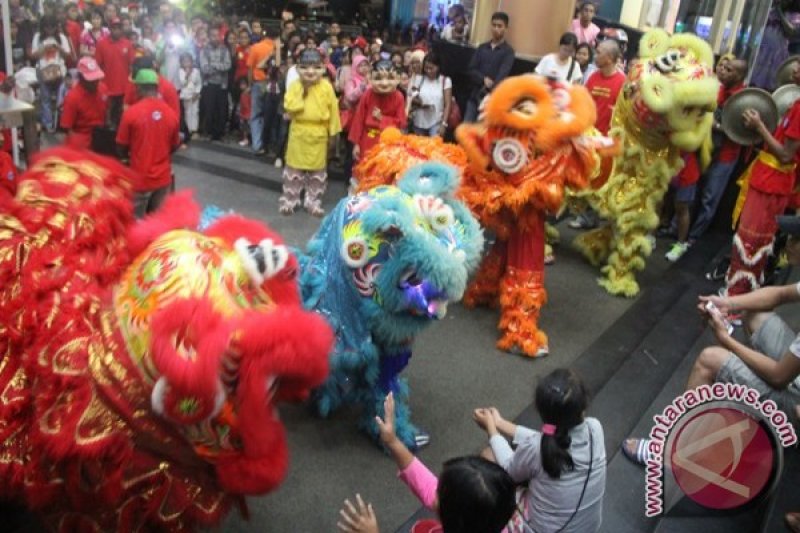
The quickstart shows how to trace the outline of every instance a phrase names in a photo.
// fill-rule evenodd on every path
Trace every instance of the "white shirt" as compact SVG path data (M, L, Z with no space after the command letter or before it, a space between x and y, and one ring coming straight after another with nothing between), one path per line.
M296 65L294 65L288 69L286 76L286 85L287 89L292 83L300 78Z
M444 94L444 90L452 88L452 83L449 77L439 75L434 81L423 75L416 75L411 78L409 86L412 99L415 94L419 94L421 101L425 107L419 108L414 111L412 118L413 125L418 128L425 129L429 129L441 123L444 119L443 115L445 107Z
M580 66L571 58L563 65L559 63L556 54L548 54L538 63L535 69L536 73L549 78L553 78L563 82L580 83L583 77ZM571 78L567 79L572 63L573 63Z
M179 79L180 83L179 90L181 100L187 100L199 97L202 89L202 79L199 69L195 68L194 67L188 75L183 67L179 72Z

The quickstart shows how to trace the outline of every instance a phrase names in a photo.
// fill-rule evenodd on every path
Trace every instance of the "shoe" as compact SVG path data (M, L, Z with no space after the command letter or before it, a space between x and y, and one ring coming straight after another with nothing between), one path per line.
M262 156L266 154L266 150L263 149L255 150L254 153L257 156Z
M249 141L245 140L240 140L238 144L244 147L249 145Z
M281 158L276 158L275 162L274 163L275 168L279 168L279 169L283 167L283 162Z
M578 230L584 230L593 229L597 225L592 224L588 221L581 215L576 217L568 223L568 227Z
M660 226L656 232L656 236L660 238L675 238L676 235L672 228L668 226Z
M676 242L665 255L666 259L671 262L677 262L689 249L691 245L687 242Z
M325 210L321 207L317 205L306 205L305 208L307 212L311 215L315 217L319 217L320 218L324 216Z
M414 442L416 446L416 449L418 449L428 445L432 441L429 433L423 430L417 430L417 432L414 436Z
M635 438L624 439L621 445L621 450L626 458L634 463L642 466L646 466L647 461L650 457L649 446L650 439L644 438L637 439Z

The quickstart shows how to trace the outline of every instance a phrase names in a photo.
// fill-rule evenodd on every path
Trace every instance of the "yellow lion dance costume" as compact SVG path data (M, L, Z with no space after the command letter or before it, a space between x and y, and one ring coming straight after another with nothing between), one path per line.
M622 145L622 153L615 158L607 182L601 176L593 185L593 191L587 195L589 203L608 224L579 236L575 244L594 265L604 264L599 282L610 294L632 297L639 292L635 272L644 268L646 259L653 250L648 235L659 225L658 207L671 179L682 167L681 151L693 152L701 150L701 160L706 167L710 154L710 136L719 85L712 71L713 53L708 44L696 36L688 34L670 36L662 30L656 29L645 34L640 43L639 60L630 67L627 81L616 103L610 135Z
M580 189L588 186L588 180L599 166L599 153L603 151L601 138L584 135L593 125L596 117L593 101L584 87L552 84L537 76L522 76L508 79L497 86L485 103L480 124L463 124L457 131L460 147L443 143L440 139L401 135L396 132L385 132L378 146L368 152L355 171L359 190L368 190L378 185L393 183L404 170L421 161L432 160L447 162L461 169L463 174L459 195L487 228L495 233L496 241L463 299L467 306L488 305L501 307L499 349L535 356L547 353L547 336L538 327L539 312L546 299L544 284L544 223L546 214L556 212L563 203L565 188Z

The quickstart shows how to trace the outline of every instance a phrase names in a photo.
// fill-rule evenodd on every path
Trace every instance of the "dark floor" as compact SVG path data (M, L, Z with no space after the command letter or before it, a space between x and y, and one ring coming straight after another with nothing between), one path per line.
M655 523L643 521L644 498L637 508L635 492L645 476L616 453L620 440L630 433L645 432L650 411L658 411L684 383L690 354L708 340L693 309L697 294L715 288L702 279L702 272L728 241L721 235L700 244L685 260L672 267L663 257L670 242L662 239L640 279L643 291L637 299L612 298L596 284L597 273L568 245L575 232L560 224L563 244L556 247L557 262L546 270L549 301L542 314L541 326L550 335L550 356L535 360L498 352L495 347L497 313L489 310L468 311L455 305L446 319L430 327L417 341L412 362L405 373L411 389L411 405L416 423L430 432L433 440L419 455L434 471L449 457L475 453L486 444L485 436L470 420L473 407L496 406L508 417L522 416L523 421L535 420L529 407L536 378L559 366L575 366L584 376L596 397L589 413L600 417L606 429L606 443L610 466L607 496L604 531L642 531L655 529ZM250 521L231 514L218 529L227 532L334 532L338 511L344 499L358 493L374 504L383 532L396 531L420 508L417 502L397 479L392 461L356 430L354 411L339 412L330 420L319 420L304 405L282 407L281 412L288 431L292 458L289 475L280 490L268 496L250 499ZM174 158L179 188L193 188L200 201L264 220L282 233L290 244L303 246L320 221L302 212L286 218L277 213L280 170L234 147L196 143ZM328 188L326 205L329 209L345 192L345 183L333 181Z

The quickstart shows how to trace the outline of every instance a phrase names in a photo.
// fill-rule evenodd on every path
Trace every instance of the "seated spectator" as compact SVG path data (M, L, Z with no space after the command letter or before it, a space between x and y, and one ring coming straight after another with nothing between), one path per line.
M570 30L577 38L579 43L586 43L593 47L597 46L597 37L600 32L600 28L592 22L596 12L596 7L592 1L585 1L581 3L578 18L573 19Z
M594 62L594 51L593 47L586 43L580 43L576 49L575 58L583 74L581 84L586 85L587 82L591 74L597 70L597 67Z
M535 72L542 76L565 83L580 83L582 79L582 71L575 58L578 42L575 34L568 32L562 35L559 41L559 48L557 53L552 53L544 56L535 68Z
M572 370L556 369L542 379L536 387L535 400L536 408L544 423L540 432L507 422L495 408L476 409L474 416L476 422L489 434L492 455L500 466L509 473L515 483L527 483L527 489L520 499L520 514L514 518L535 531L597 532L602 522L602 508L606 482L606 458L603 429L598 419L585 417L589 397L582 381ZM506 438L511 438L517 447L513 451Z
M484 97L499 83L509 75L515 58L513 48L506 42L505 37L509 23L509 18L507 14L502 12L493 13L491 20L492 28L492 37L490 41L480 45L472 56L468 69L468 75L470 79L470 89L471 93L464 113L464 122L473 122L477 119L479 106Z
M384 403L384 419L377 418L381 440L398 467L398 475L425 507L436 512L440 522L425 520L416 523L411 530L439 531L446 533L497 533L503 531L515 510L515 488L510 476L495 464L480 457L461 457L447 460L439 479L396 437L394 425L395 411L393 396L390 392ZM340 514L342 521L337 524L339 530L348 533L378 533L377 519L371 505L366 504L358 494L356 500L357 507L347 500Z
M771 399L797 429L799 420L796 408L800 401L800 338L775 311L781 305L800 302L800 284L793 283L788 285L764 287L748 293L725 297L714 295L699 297L698 310L708 322L718 344L704 349L697 358L687 380L686 391L715 383L729 383L745 385L758 391L761 403ZM778 216L777 221L778 228L789 235L785 250L789 265L800 266L800 216ZM644 465L652 453L649 449L650 440L630 438L624 441L622 447L624 454L634 462ZM727 323L736 315L740 315L748 340L746 344L730 335ZM716 311L710 311L707 307L709 303L716 307Z

